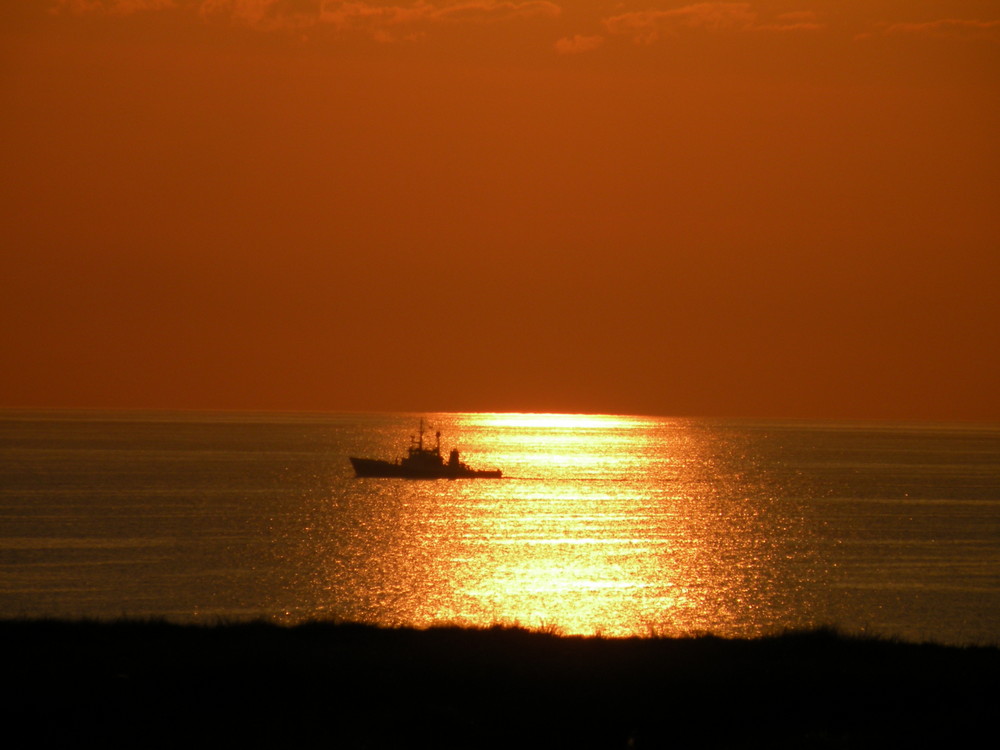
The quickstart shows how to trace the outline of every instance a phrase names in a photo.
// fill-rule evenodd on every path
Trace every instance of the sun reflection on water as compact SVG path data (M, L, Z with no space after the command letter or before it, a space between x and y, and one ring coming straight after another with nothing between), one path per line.
M574 415L477 414L440 417L444 434L458 436L464 459L472 465L502 466L505 479L456 481L349 480L339 500L351 509L345 550L344 528L331 528L314 583L320 587L316 608L353 619L421 626L447 622L483 627L498 623L555 628L567 634L641 635L704 632L751 635L766 629L780 611L787 622L788 587L776 585L784 557L796 553L775 542L774 526L796 522L775 514L764 482L726 463L730 458L685 421ZM808 607L799 602L800 616L807 625Z
M579 431L589 429L609 429L637 427L645 422L639 418L610 415L568 414L526 413L492 413L486 414L465 415L460 423L490 427L512 429L523 429L564 430Z

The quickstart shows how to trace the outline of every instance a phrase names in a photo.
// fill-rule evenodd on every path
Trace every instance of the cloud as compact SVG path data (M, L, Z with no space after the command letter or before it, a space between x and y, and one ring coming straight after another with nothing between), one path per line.
M422 0L413 4L381 6L362 1L340 0L322 0L318 21L342 31L359 30L382 42L418 38L423 35L427 26L437 24L461 25L466 24L484 25L533 18L554 18L561 14L561 7L547 0L527 0L520 2L509 0L472 0L439 6Z
M561 15L561 7L550 0L463 0L437 3L420 0L407 4L381 3L377 0L54 0L53 12L79 15L88 14L127 15L143 11L170 9L195 13L204 20L230 22L263 30L317 27L325 26L341 30L359 29L378 37L407 28L414 34L417 26L431 24L493 24L521 19L552 18Z
M638 43L648 44L665 37L674 37L687 30L698 30L710 33L732 33L778 31L782 32L815 30L823 27L810 12L788 13L777 16L770 22L762 22L759 15L748 2L705 2L667 10L650 10L624 13L604 20L605 27L612 34L630 36Z
M915 35L945 38L987 38L1000 41L1000 20L976 20L943 19L934 21L919 23L902 23L888 24L883 28L882 33L887 36L906 35Z
M476 2L460 3L444 7L434 12L432 18L462 22L489 22L510 20L515 18L556 17L561 14L561 7L545 0L531 0L524 2L496 2L492 0L480 0Z
M562 38L556 41L554 46L557 51L562 54L574 54L586 52L596 49L604 44L604 37L598 35L590 36L585 36L577 34L572 37Z
M321 19L323 0L194 0L201 18L224 21L229 21L263 30L308 28L317 25Z
M436 4L422 0L406 5L380 4L366 0L200 0L199 12L204 17L227 16L234 21L260 28L326 26L341 30L362 30L383 41L391 40L396 33L416 35L418 26L439 23L462 24L488 24L521 19L559 16L562 8L547 0L472 0L448 4Z
M101 13L111 15L129 15L140 12L173 9L177 7L177 0L56 0L52 10L56 13L63 12L76 15L92 13Z
M812 11L795 11L776 15L773 22L756 25L752 30L759 31L789 32L804 31L815 31L823 29L825 25L819 22L817 14Z

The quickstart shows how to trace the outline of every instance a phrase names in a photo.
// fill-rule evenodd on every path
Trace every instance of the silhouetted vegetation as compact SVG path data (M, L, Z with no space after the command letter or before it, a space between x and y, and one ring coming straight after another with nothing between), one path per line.
M286 627L262 623L181 626L160 621L78 622L10 620L0 622L7 701L3 710L8 738L26 730L29 746L94 740L101 746L229 746L242 742L339 748L387 748L419 746L442 748L615 748L800 747L867 748L969 746L982 731L991 736L1000 680L1000 648L943 646L844 636L827 629L752 640L730 640L707 636L683 639L613 639L566 637L514 628L409 630L323 622Z

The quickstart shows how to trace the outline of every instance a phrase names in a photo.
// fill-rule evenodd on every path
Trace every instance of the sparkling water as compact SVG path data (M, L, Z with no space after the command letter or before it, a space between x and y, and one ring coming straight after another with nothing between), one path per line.
M0 616L164 617L178 621L261 618L292 622L326 618L411 626L508 624L606 636L704 633L749 636L817 625L947 643L1000 643L1000 426L936 424L732 421L615 416L488 414L357 414L313 415L0 411ZM394 459L404 455L422 416L446 452L457 447L469 466L503 469L503 479L414 480L354 478L348 456Z

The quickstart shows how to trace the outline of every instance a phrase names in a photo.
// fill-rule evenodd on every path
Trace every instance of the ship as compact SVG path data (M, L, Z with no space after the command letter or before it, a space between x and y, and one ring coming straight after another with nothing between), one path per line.
M349 457L357 477L425 479L492 478L501 478L502 472L498 469L473 469L460 460L459 450L452 448L446 462L441 454L441 434L439 430L435 434L436 441L434 447L424 447L424 421L421 419L418 436L411 437L408 455L394 462L380 459Z

